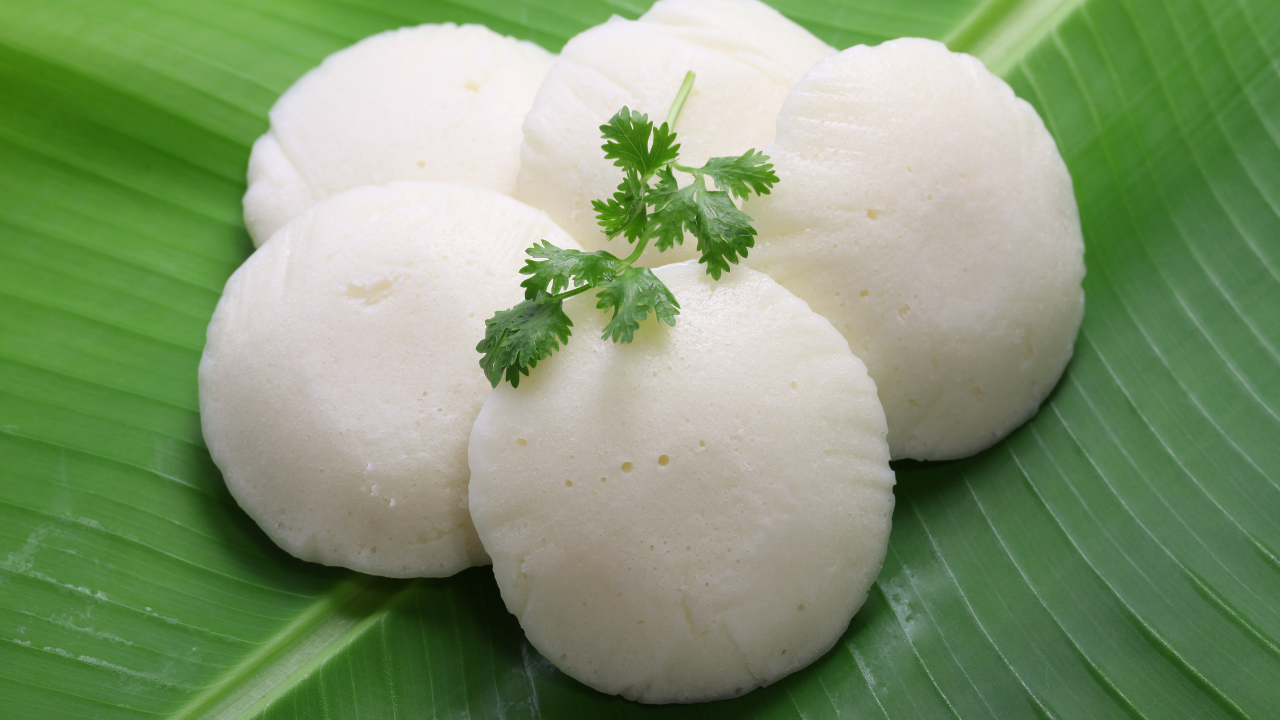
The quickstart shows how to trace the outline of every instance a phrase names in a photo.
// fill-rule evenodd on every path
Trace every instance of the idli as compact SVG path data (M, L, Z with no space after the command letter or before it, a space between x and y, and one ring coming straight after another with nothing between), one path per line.
M630 253L624 238L609 242L598 227L592 201L610 198L624 177L622 171L603 155L599 128L624 106L647 115L657 126L664 121L688 70L698 76L676 124L682 165L700 167L712 156L739 156L748 148L760 149L774 138L774 122L787 92L811 65L836 51L771 8L755 0L661 0L635 22L616 17L571 39L548 74L525 120L516 197L543 210L590 251L604 249L623 257ZM648 249L638 265L660 264L699 257L694 243L687 237L685 243L658 256L656 249Z
M539 364L517 389L501 384L487 400L472 430L470 507L507 607L518 619L532 645L560 669L597 690L648 703L693 702L738 696L804 667L831 648L865 599L885 556L894 501L885 423L873 382L833 326L764 274L739 267L717 283L691 260L653 271L678 297L682 309L674 328L647 320L628 345L600 339L607 317L586 294L565 302L576 337L557 354Z
M524 249L540 238L577 247L546 215L499 193L474 186L425 183L393 183L381 188L359 188L315 205L253 254L228 282L211 321L199 370L200 409L205 441L234 498L276 543L298 558L384 576L445 576L488 561L467 511L467 445L472 423L491 388L477 365L476 347L492 309L519 302Z
M244 206L245 224L256 246L262 245L273 233L313 203L352 188L400 180L466 182L507 194L514 192L523 119L555 57L535 44L498 34L482 26L443 24L403 28L374 35L330 56L287 90L270 110L270 130L255 142L250 158Z
M888 422L892 457L940 460L968 456L989 447L1031 417L1056 383L1070 358L1083 313L1083 242L1071 178L1053 140L1035 110L973 57L949 52L940 42L903 38L874 47L857 46L816 64L791 92L778 118L778 138L766 148L780 180L773 194L744 204L759 233L747 264L772 276L840 329L877 384Z

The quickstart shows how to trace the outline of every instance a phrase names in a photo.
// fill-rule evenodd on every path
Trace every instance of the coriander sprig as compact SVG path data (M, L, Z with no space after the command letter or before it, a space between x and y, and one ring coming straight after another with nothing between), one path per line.
M486 336L476 347L483 355L479 363L494 388L505 378L515 388L521 377L569 340L572 322L563 310L563 300L597 288L597 308L614 312L601 337L629 344L640 324L651 312L659 321L673 326L680 306L673 294L648 268L634 266L652 239L659 253L683 242L685 231L693 235L707 273L717 280L753 248L756 231L749 225L752 219L734 205L733 198L767 194L778 181L766 156L752 149L737 157L715 157L698 169L677 163L680 147L672 128L692 87L695 73L688 72L664 123L655 128L646 115L624 107L601 127L605 157L624 170L624 179L610 199L592 201L599 225L609 240L621 235L636 246L625 259L604 251L588 252L560 248L545 240L526 251L530 258L520 272L524 275L525 301L486 320ZM675 171L693 175L692 182L680 188Z

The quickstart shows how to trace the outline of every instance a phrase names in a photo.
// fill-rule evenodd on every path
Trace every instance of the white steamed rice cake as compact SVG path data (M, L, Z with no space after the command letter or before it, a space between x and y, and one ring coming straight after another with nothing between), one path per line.
M747 202L743 209L755 218L759 237L746 263L772 276L840 329L877 384L888 422L893 457L938 460L968 456L990 446L1031 417L1056 383L1070 357L1083 313L1083 242L1070 174L1036 111L971 56L952 53L938 42L907 38L872 47L857 46L816 64L791 92L778 119L778 138L765 149L781 178L772 195Z
M507 608L517 616L531 643L562 671L599 690L648 703L691 702L738 696L805 666L832 647L862 603L884 559L894 501L884 418L872 381L832 325L763 274L739 267L715 283L692 261L656 269L683 306L674 328L647 319L628 346L599 338L607 317L587 295L565 302L575 332L566 347L538 365L516 390L501 384L488 398L473 428L470 450L470 507Z
M490 389L479 367L475 346L484 334L484 319L522 299L519 272L526 248L542 237L573 248L576 244L540 212L493 191L473 186L429 183L393 183L384 187L355 189L312 207L251 256L228 282L213 317L199 371L200 405L205 440L235 499L278 545L299 558L387 577L445 576L488 560L467 512L467 445L473 421Z

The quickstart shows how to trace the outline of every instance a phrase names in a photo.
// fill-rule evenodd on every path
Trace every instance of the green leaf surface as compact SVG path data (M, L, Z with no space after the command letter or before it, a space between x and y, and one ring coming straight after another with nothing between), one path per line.
M585 285L596 286L613 278L627 267L625 263L606 251L587 252L573 249L561 249L545 239L525 251L530 258L519 272L529 276L521 282L521 286L526 288L525 299L533 299L546 294L556 294Z
M595 693L557 671L525 642L484 567L444 580L393 581L298 562L278 550L233 503L201 440L195 379L205 326L227 277L252 249L239 214L248 151L278 93L327 54L382 29L425 22L479 22L557 50L570 36L614 13L635 17L645 5L601 0L207 0L6 0L0 7L0 715L5 718L385 717L490 718L714 717L725 718L1280 718L1280 49L1280 2L1258 0L779 0L779 8L837 47L907 35L929 36L978 54L1042 113L1072 172L1087 244L1087 311L1073 363L1037 417L992 450L958 463L898 464L898 502L886 565L863 610L832 651L805 670L740 699L701 706L645 707Z
M646 201L647 185L635 169L627 169L623 180L611 197L604 200L592 200L592 206L596 213L597 221L607 238L612 239L622 233L630 243L636 241L647 227L648 218Z
M649 120L646 114L630 110L625 106L606 123L599 127L605 142L602 147L606 159L613 159L615 166L634 172L643 178L650 176L660 167L675 160L681 147L674 143L675 135L667 126L665 122L655 128L654 123Z
M667 287L648 267L629 267L614 278L600 285L597 308L612 312L611 318L604 328L602 338L622 343L631 343L640 325L651 313L658 322L674 326L680 307L678 301Z
M651 217L654 227L655 247L661 251L680 243L685 230L695 236L700 255L699 263L707 265L706 272L717 280L742 258L746 257L754 242L755 230L750 224L753 219L736 207L728 189L710 190L706 185L706 176L698 172L690 184L680 187L670 167L665 167L657 173L659 181L650 194L655 207ZM725 178L726 187L742 183L731 175ZM713 162L707 164L718 172Z
M702 169L709 176L714 179L717 188L728 192L741 199L745 199L752 193L759 195L769 194L773 185L778 182L778 178L772 170L773 166L762 153L754 149L749 149L740 156L734 157L711 157Z
M485 320L485 336L475 349L483 355L479 364L494 388L505 378L513 387L518 387L521 374L527 376L532 368L555 352L571 335L572 321L563 310L562 300L551 297L544 292L534 291L532 298L522 301L512 308L496 312L494 316Z

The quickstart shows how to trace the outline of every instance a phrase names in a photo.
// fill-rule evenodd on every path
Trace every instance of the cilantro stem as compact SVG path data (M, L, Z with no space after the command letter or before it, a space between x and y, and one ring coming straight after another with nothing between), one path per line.
M546 296L536 301L542 303L557 301L561 301L593 289L596 285L585 284L576 288L553 295Z
M686 100L690 92L696 76L694 72L690 70L686 74L682 84L672 104L665 122L670 130L674 130L674 126Z
M668 129L673 131L675 124L690 93L697 74L690 69L686 74L669 110L665 123ZM645 249L650 238L646 236L641 236L636 244L635 250L622 261L627 265L631 265L640 258ZM655 168L642 177L642 182L646 183L659 168ZM675 168L684 169L681 165L671 163Z
M623 260L623 263L630 265L634 263L641 255L644 251L650 238L647 236L641 236L633 253Z

